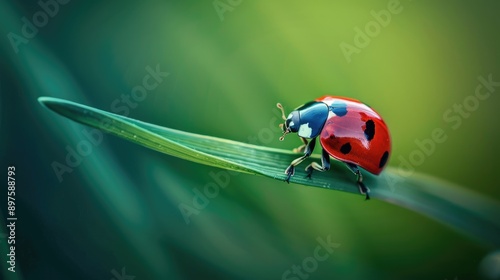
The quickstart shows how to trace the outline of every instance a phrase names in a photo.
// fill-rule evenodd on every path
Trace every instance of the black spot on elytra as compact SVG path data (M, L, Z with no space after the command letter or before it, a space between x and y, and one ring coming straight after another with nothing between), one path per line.
M366 127L364 131L366 137L368 141L372 140L375 134L375 125L373 121L374 120L369 120L365 123Z
M382 168L386 163L388 159L389 154L387 150L382 156L379 163L379 168Z
M346 154L347 154L351 151L352 147L351 147L350 143L345 143L347 144L342 145L340 149L341 153Z
M340 117L345 116L347 113L347 104L341 101L336 101L330 106L330 110L336 115Z

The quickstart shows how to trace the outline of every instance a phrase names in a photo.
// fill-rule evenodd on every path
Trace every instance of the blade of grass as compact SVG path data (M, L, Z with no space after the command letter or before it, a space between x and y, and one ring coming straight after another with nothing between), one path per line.
M234 171L265 176L283 181L285 177L284 171L291 161L300 155L290 151L260 146L219 138L180 131L143 122L65 100L47 97L40 97L39 102L59 114L77 122L96 128L154 150L173 156L203 164ZM500 206L499 202L455 185L423 175L401 176L399 170L388 167L380 177L364 172L365 184L371 188L371 197L404 207L425 215L454 228L488 245L500 246L500 219L497 218L500 213ZM339 161L332 161L332 168L335 172L314 173L312 179L306 178L302 168L296 170L296 174L290 179L292 183L354 193L358 193L354 176ZM318 160L320 156L314 155L303 164L304 167L313 160Z

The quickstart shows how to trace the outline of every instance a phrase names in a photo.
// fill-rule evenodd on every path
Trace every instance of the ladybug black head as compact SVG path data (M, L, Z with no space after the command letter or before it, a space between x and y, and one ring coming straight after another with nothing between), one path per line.
M296 133L298 131L300 124L300 116L298 111L296 110L295 110L290 113L285 121L284 131L285 129L288 130L290 132Z
M277 107L282 110L281 111L282 113L282 117L285 122L284 124L280 124L280 128L281 127L283 131L283 135L280 137L280 141L284 140L285 135L289 133L294 133L298 132L300 125L300 115L298 111L296 110L292 111L288 116L289 117L285 117L284 109L282 105L278 102Z

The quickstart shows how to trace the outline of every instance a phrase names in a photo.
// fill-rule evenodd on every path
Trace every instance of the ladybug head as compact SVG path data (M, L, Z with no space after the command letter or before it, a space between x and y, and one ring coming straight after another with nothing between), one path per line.
M279 124L283 132L283 135L279 138L281 142L282 141L283 141L286 134L290 133L294 133L298 132L300 125L300 116L298 110L295 110L291 112L288 116L289 117L285 117L285 114L283 106L279 103L278 102L277 107L280 109L282 113L282 117L285 122L283 124Z

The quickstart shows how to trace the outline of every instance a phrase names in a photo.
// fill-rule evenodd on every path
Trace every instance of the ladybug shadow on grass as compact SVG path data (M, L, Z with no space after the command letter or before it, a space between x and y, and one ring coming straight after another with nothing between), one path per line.
M330 169L330 156L344 163L356 176L359 190L368 200L370 190L363 182L363 177L358 167L362 168L375 175L379 175L385 167L391 152L391 140L389 130L381 116L369 106L357 100L349 98L336 96L324 96L295 108L286 118L283 106L278 102L277 107L281 110L284 123L279 125L284 133L280 138L281 142L287 133L296 133L304 144L293 150L296 152L304 152L304 155L292 161L285 171L287 184L295 172L295 167L311 155L316 145L316 138L319 137L319 141L322 148L321 159L321 164L314 162L305 167L307 177L311 178L313 170L323 172Z

